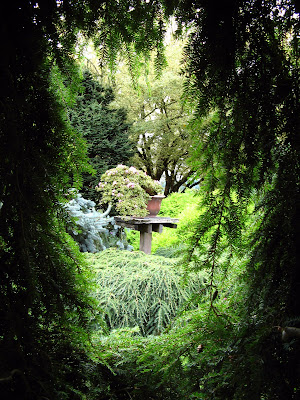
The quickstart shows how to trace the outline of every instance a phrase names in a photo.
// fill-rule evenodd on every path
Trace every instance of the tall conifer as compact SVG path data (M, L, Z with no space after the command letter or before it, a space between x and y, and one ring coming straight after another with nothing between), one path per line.
M85 71L83 75L82 87L82 91L77 97L74 107L69 112L71 123L74 128L83 135L88 144L88 156L91 164L95 171L94 175L88 174L83 174L83 186L81 190L84 196L95 201L97 197L95 191L95 187L99 182L101 175L108 169L116 167L119 164L126 164L133 153L133 143L130 143L128 129L129 125L126 121L126 111L122 108L112 108L110 105L114 99L113 90L109 87L105 87L92 76L91 72Z

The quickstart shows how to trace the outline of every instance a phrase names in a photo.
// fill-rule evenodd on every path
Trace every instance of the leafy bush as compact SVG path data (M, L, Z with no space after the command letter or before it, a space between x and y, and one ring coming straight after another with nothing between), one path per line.
M163 200L160 211L160 215L173 218L178 218L181 213L187 208L198 203L198 191L196 190L188 189L184 192L179 193L179 192L171 194Z
M101 180L96 187L96 191L100 193L100 204L112 204L120 215L146 216L148 214L147 205L150 196L156 195L162 193L162 188L159 182L154 180L143 171L137 169L133 166L129 167L120 164L115 168L109 169L101 176Z
M181 307L190 297L195 292L199 293L205 284L205 276L204 272L191 274L187 284L182 283L183 272L176 264L176 260L157 256L150 256L140 252L130 252L113 249L109 249L94 255L88 255L88 260L97 271L97 281L99 289L96 295L99 302L99 307L102 308L110 328L118 328L139 326L142 335L157 334L162 332Z

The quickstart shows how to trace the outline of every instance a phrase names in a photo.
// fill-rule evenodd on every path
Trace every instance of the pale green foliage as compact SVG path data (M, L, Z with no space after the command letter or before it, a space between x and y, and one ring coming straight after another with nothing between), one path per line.
M148 214L147 207L147 203L150 198L150 196L158 194L163 190L159 182L152 180L144 171L139 170L132 166L128 167L124 165L119 165L115 168L109 169L101 176L101 180L95 190L101 194L100 203L103 204L109 203L113 205L119 215L124 215L145 216Z
M162 201L159 216L164 217L178 218L179 220L176 229L164 227L162 233L153 232L152 237L152 253L165 254L167 253L173 255L174 250L182 251L190 237L193 235L193 226L197 220L200 211L199 207L199 203L201 199L197 190L188 190L183 193L173 193ZM139 233L134 231L129 231L127 234L127 238L136 251L138 250L139 242Z
M188 240L193 234L193 228L197 214L199 211L199 207L197 203L199 200L195 199L195 203L186 204L185 209L180 212L176 218L179 218L179 221L177 225L177 229L175 229L164 227L162 234L155 233L153 234L152 249L154 253L158 251L162 248L171 247L180 251L186 246Z
M240 311L246 312L244 305L246 282L243 277L244 265L243 261L234 266L226 276L221 274L216 277L220 291L213 303L214 309L209 294L201 290L194 293L200 305L194 309L190 306L195 303L186 304L186 310L181 312L170 324L169 329L158 335L141 338L136 328L115 329L107 336L94 335L94 345L100 360L108 365L116 373L126 377L127 382L132 382L131 398L136 400L151 398L167 400L180 399L222 399L222 385L226 386L229 380L237 382L239 377L232 374L230 367L238 358L237 335L241 336L247 334L247 328L239 322ZM258 356L250 360L245 360L245 364L251 364L253 371L252 378L260 368L261 360ZM260 321L253 321L256 326L264 333ZM248 350L254 344L248 343ZM196 349L201 345L201 351Z
M166 55L167 65L162 71L158 79L156 75L154 60L143 64L144 72L136 80L136 85L132 84L131 74L124 64L120 65L116 74L116 89L118 93L116 100L118 106L127 107L129 120L134 122L130 130L131 136L136 145L136 154L133 158L133 164L145 170L153 178L159 180L163 177L166 183L164 195L180 190L181 186L188 185L188 179L194 174L187 162L191 146L191 140L189 136L188 125L193 112L183 98L183 87L184 77L180 73L180 64L184 42L172 40L166 47Z
M183 273L182 269L176 265L176 260L167 259L163 257L146 255L141 252L130 252L113 249L108 249L93 256L89 255L88 259L97 273L97 281L99 289L96 295L100 306L103 310L110 328L130 327L139 326L141 334L157 334L162 332L193 293L199 293L204 287L205 273L192 273L186 285L182 282Z
M161 247L169 247L170 245L174 247L179 247L187 243L188 238L193 235L193 227L198 216L201 211L199 204L201 200L199 193L195 190L188 190L183 193L173 193L164 200L160 211L160 216L167 216L180 219L177 225L177 229L165 228L161 235L155 233L153 240L153 251Z

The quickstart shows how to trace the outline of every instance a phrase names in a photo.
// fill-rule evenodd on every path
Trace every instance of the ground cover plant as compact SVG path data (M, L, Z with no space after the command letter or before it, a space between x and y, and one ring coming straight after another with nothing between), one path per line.
M219 291L212 302L210 293L194 286L189 295L194 294L194 301L186 302L184 307L169 321L168 328L155 335L148 334L142 338L139 327L126 327L114 329L107 335L101 330L96 331L93 336L93 342L99 362L107 364L120 380L120 386L112 389L111 395L124 396L129 399L141 400L147 398L155 400L188 399L223 399L222 386L228 386L230 382L238 381L239 376L235 376L229 371L233 363L249 364L249 360L242 360L238 351L237 339L241 333L246 334L247 330L246 326L239 323L241 310L240 303L244 300L246 283L243 277L245 257L225 274L219 274L216 278ZM132 296L123 296L124 304L121 313L128 314L127 307L132 301ZM250 361L254 371L259 374L256 364L260 359L256 357ZM128 268L128 275L132 277L132 268ZM151 256L141 256L148 262ZM153 262L161 257L152 256ZM90 260L94 260L94 255L90 255ZM132 262L136 256L130 257ZM138 266L137 259L133 263ZM221 374L222 382L218 382ZM253 344L248 343L250 349ZM169 261L174 269L173 262ZM164 276L160 274L163 282ZM251 378L256 378L254 373Z
M121 251L116 249L108 249L99 253L87 255L87 259L92 268L96 273L96 282L99 288L96 294L99 309L103 309L104 317L110 329L138 327L141 335L156 335L164 331L181 309L194 293L199 293L205 290L205 285L207 278L205 272L194 273L190 276L188 281L184 281L184 270L176 264L177 260L156 256L146 255L142 252ZM195 305L189 304L192 308L198 306L197 301Z

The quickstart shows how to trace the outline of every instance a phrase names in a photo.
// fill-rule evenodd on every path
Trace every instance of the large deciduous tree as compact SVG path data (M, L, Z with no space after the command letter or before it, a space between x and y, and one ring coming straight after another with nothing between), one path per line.
M134 121L130 131L132 139L136 144L136 153L132 160L133 164L143 169L155 180L163 180L165 184L164 193L166 195L192 185L198 184L192 179L193 171L188 163L192 146L192 142L188 126L192 113L192 109L184 101L183 95L184 91L184 78L180 71L184 42L172 40L166 47L166 65L158 75L155 66L154 60L141 62L139 68L143 71L139 77L135 77L133 84L129 69L122 64L116 72L115 79L118 92L117 102L127 107L130 118Z
M86 140L88 145L87 153L91 164L95 172L94 176L86 173L83 176L83 185L81 191L86 197L95 201L96 197L95 187L99 182L100 177L106 170L114 167L120 164L126 164L133 153L133 144L129 139L128 124L126 120L126 111L122 108L113 108L111 105L115 97L111 88L103 86L87 69L83 74L82 87L82 91L77 97L74 106L70 109L69 113L71 124L77 131L81 133Z

